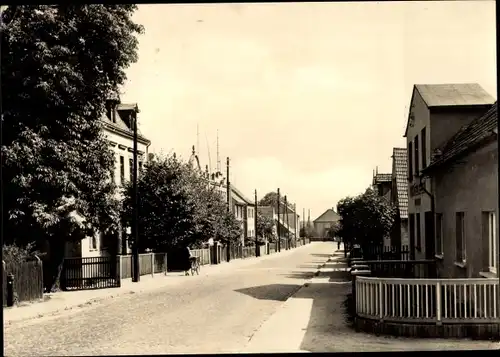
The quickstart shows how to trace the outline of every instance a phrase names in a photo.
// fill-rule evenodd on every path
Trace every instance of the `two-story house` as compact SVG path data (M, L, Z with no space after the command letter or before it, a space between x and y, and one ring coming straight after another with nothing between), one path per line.
M436 225L436 255L439 276L445 278L462 278L497 277L499 260L498 227L498 116L497 106L493 105L487 113L478 117L458 130L440 149L439 155L435 155L429 166L422 170L424 176L430 178L435 199Z
M410 104L407 125L404 136L407 140L408 170L408 204L410 255L412 259L432 259L435 255L435 229L434 225L435 201L431 179L422 175L422 170L428 166L435 154L439 154L439 149L464 126L487 111L495 101L479 84L427 84L414 86Z
M101 119L103 126L103 130L110 149L114 153L115 161L115 166L113 171L110 175L110 179L114 181L117 186L116 195L120 200L123 196L121 187L126 183L132 180L133 172L133 121L136 120L139 109L136 103L130 104L120 103L120 100L108 100L106 104L106 110ZM66 254L67 257L91 257L112 255L119 254L129 254L131 250L126 238L127 237L126 228L122 227L118 233L113 235L106 235L99 233L67 247ZM143 136L138 129L137 141L138 153L138 172L140 173L144 164L148 158L148 149L151 143L148 139Z

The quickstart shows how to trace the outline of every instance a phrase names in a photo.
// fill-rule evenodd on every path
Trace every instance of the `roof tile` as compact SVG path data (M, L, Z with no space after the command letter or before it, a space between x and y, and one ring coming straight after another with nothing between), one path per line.
M396 195L401 218L408 219L408 199L407 164L407 148L393 148L393 156L395 172L396 182Z

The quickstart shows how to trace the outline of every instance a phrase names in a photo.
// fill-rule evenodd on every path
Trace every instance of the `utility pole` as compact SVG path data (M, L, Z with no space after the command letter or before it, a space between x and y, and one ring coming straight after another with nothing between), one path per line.
M277 238L278 236L277 245L277 249L279 253L280 251L281 246L280 231L280 190L278 187L277 192L277 216L278 220L277 227Z
M230 204L231 202L231 192L229 174L230 174L229 163L230 162L229 157L227 157L226 161L226 165L227 185L227 209L230 214L231 212L231 208ZM226 261L229 262L230 260L230 241L228 241L228 243L226 247Z
M257 196L257 192L256 188L254 193L255 197L255 203L254 218L254 222L255 240L255 253L256 257L259 257L260 255L260 251L258 243L257 224L257 209L258 205Z
M303 236L302 238L304 246L305 244L305 240L306 236L305 238L306 233L305 224L306 220L305 222L305 208L303 208L302 224L303 232Z
M285 208L286 216L284 216L284 224L286 218L286 228L287 226L286 235L286 249L289 250L290 248L289 229L289 222L288 215L289 217L288 210L287 195L285 195L284 198L284 204Z
M133 267L132 282L140 282L139 257L139 245L138 222L138 208L139 204L138 199L137 171L138 161L138 146L137 119L137 113L132 114L133 120L133 204L132 227L132 234L134 238L133 251Z
M297 222L298 224L297 220L296 203L294 203L294 223L295 239L295 246L297 246L297 233L298 231Z

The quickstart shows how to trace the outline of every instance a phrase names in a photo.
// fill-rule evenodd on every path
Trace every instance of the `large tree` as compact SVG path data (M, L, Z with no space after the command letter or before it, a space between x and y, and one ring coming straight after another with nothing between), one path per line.
M211 237L223 242L231 241L241 234L241 226L232 213L227 212L227 206L216 187L210 183L204 175L187 163L180 160L174 155L169 155L165 157L158 157L148 163L138 181L139 209L139 250L151 249L164 252L176 248L191 246L195 247L206 241ZM132 187L130 182L125 188L125 198L123 202L123 224L131 226L132 210Z
M126 78L124 70L137 59L138 42L135 35L142 32L142 27L131 20L136 5L96 5L49 5L7 6L1 14L1 45L2 129L3 201L3 224L6 242L24 246L33 240L50 244L50 264L45 280L47 288L56 288L64 255L64 243L69 240L79 241L86 235L98 231L107 232L116 229L117 204L113 197L114 186L109 177L115 161L103 135L100 119L105 109L105 102L111 93L116 93ZM84 217L83 221L72 213L77 212Z
M263 215L261 212L257 212L257 230L256 235L262 239L267 239L271 241L275 241L275 222L273 218L267 215Z
M277 205L277 196L278 198L277 192L273 191L266 193L259 202L259 206L271 206L276 207ZM285 203L284 195L280 195L280 210L284 211ZM290 210L294 210L293 204L290 203L290 200L287 201L287 206Z
M395 209L385 198L378 196L370 187L365 193L354 197L347 197L338 202L337 210L341 217L338 235L342 237L343 241L348 245L359 244L365 251L368 247L382 244L384 238L390 234L395 218Z

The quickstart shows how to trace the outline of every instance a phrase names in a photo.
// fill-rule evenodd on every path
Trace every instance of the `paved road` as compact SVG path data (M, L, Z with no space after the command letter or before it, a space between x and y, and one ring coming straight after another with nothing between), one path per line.
M154 291L120 297L71 313L24 322L13 323L4 329L4 351L7 356L22 355L79 355L134 354L197 353L243 352L254 333L281 307L286 299L297 291L307 279L311 279L320 264L325 262L334 249L333 243L325 242L311 244L283 255L267 259L208 276L186 277L185 283L168 286Z

